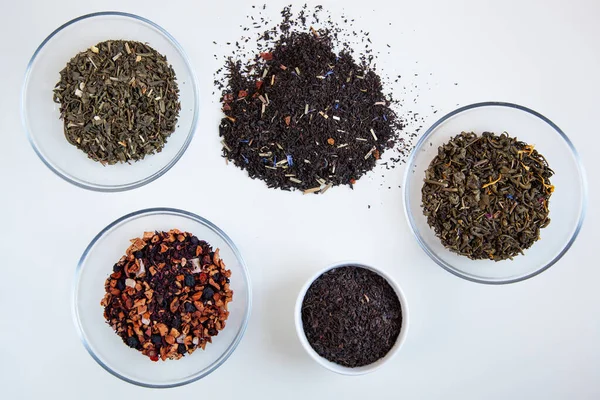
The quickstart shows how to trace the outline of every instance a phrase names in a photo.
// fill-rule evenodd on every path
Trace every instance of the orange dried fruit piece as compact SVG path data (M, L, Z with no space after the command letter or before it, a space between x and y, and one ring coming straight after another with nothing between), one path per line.
M163 323L159 323L155 325L160 335L164 337L168 332L168 327Z
M155 234L154 232L148 231L146 232L144 232L142 239L147 240L148 240L152 239Z
M172 313L174 313L178 310L179 306L179 300L176 296L171 302L169 308Z

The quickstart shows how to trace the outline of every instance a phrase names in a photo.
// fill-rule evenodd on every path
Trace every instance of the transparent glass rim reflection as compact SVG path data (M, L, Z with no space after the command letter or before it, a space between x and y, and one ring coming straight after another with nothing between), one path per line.
M79 260L76 269L72 286L72 309L73 321L81 341L87 351L99 365L112 375L126 382L143 387L154 388L170 388L185 385L196 381L210 374L223 364L231 355L237 347L244 335L249 321L252 307L252 287L248 270L245 262L239 250L233 241L224 231L208 220L191 212L173 208L164 208L151 208L139 210L125 215L112 222L97 234L86 248ZM193 375L188 379L168 384L149 384L131 379L120 374L104 363L95 353L88 342L80 320L77 304L79 279L85 263L90 252L101 238L115 227L143 216L154 215L175 215L187 218L206 226L219 235L230 247L242 267L247 283L247 292L246 301L248 306L241 326L236 335L235 339L226 350L210 367Z
M529 279L545 271L562 258L572 245L580 232L587 210L588 196L587 179L582 161L577 151L569 138L558 126L545 116L531 109L517 104L505 102L487 101L463 106L443 116L430 127L419 140L410 155L404 175L404 209L411 231L422 249L442 268L456 276L477 283L496 285L515 283ZM466 111L485 107L503 107L516 109L525 112L542 120L555 130L568 146L572 153L577 164L582 183L582 192L581 211L573 234L562 250L549 262L541 268L529 274L517 278L502 280L489 280L481 279L461 273L443 260L431 249L423 239L414 217L411 213L410 186L409 181L412 168L416 156L420 150L438 127L452 117Z
M145 185L161 177L176 164L186 151L196 131L199 110L198 93L198 81L187 54L177 40L167 31L157 24L150 20L135 14L115 11L102 11L83 15L67 22L56 29L45 38L35 51L27 65L24 79L21 90L21 122L28 140L33 149L42 162L55 174L64 180L78 187L89 190L103 192L116 192L134 189ZM26 90L28 86L32 67L38 55L49 41L61 31L74 24L83 20L106 16L110 16L130 18L147 24L156 29L167 38L181 56L191 76L194 101L192 126L183 145L171 161L157 172L141 180L121 185L102 185L80 180L59 169L48 159L42 153L38 147L29 127L26 115Z

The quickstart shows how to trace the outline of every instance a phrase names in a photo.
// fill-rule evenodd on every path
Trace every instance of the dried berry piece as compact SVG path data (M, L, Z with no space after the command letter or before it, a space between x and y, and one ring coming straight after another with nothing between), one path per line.
M214 295L214 291L211 286L207 287L206 287L203 292L202 299L206 301L207 300L211 300Z
M127 338L126 342L129 347L136 348L136 349L140 347L140 343L137 337L133 336L131 336Z
M185 276L185 285L190 287L195 285L195 280L192 274L189 274Z

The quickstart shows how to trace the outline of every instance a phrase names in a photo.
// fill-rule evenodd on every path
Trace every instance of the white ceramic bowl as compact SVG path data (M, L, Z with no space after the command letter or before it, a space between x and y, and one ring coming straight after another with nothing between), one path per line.
M409 326L409 312L406 299L400 287L389 275L378 269L364 263L348 261L350 262L342 262L331 265L315 273L304 285L300 291L295 306L294 314L296 331L299 339L306 352L319 364L329 370L340 374L354 376L366 374L374 371L380 368L396 354L404 343L406 339ZM402 313L402 321L401 330L395 344L385 356L371 364L359 367L346 367L330 361L319 355L312 347L309 343L304 332L301 311L304 298L307 291L314 281L327 271L337 268L351 266L367 269L376 273L384 278L390 285L396 293L400 302Z
M199 101L196 77L184 50L168 32L155 23L137 15L117 12L100 12L82 16L66 23L50 34L38 47L28 65L22 90L21 107L22 122L31 145L44 164L60 177L73 184L86 189L109 192L129 190L145 185L166 173L182 156L193 137L198 117ZM130 164L118 164L105 166L88 158L84 152L69 143L64 136L63 120L59 119L61 106L53 101L53 89L60 78L60 72L71 58L95 44L110 39L130 40L147 43L164 56L175 71L178 84L181 107L175 131L168 138L162 151Z

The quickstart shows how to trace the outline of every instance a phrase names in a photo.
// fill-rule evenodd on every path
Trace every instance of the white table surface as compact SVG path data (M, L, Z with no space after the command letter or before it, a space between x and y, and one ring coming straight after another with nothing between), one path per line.
M390 42L392 54L379 63L388 75L403 74L408 90L395 93L410 102L419 96L413 110L422 112L427 126L459 105L488 100L510 101L528 106L549 117L569 135L584 160L590 185L588 214L582 232L570 251L552 268L531 280L507 286L488 286L467 282L444 271L426 256L413 239L403 213L401 183L404 168L387 171L381 167L360 182L352 193L348 188L335 188L322 197L269 190L220 158L218 131L219 106L211 92L215 62L213 40L235 41L252 3L240 1L76 1L3 1L0 10L0 135L0 222L1 286L0 293L0 399L158 399L194 396L198 399L437 399L600 399L600 266L597 260L598 187L600 136L597 123L600 112L600 1L322 1L328 8L357 18L357 27L369 30L376 47ZM236 241L247 261L253 282L254 305L247 333L230 359L214 373L193 384L165 391L140 388L121 381L104 371L87 353L78 338L71 317L70 290L76 262L93 236L111 221L131 211L152 206L171 206L195 212L215 222ZM25 67L34 50L51 31L73 17L107 8L141 14L172 32L186 50L198 75L202 99L198 131L185 155L165 176L142 188L122 193L98 193L79 189L58 178L37 158L27 141L20 122L19 97ZM295 335L291 311L298 291L306 279L319 268L342 259L357 259L385 268L403 287L410 306L412 322L407 342L395 359L374 374L358 377L341 377L320 367L305 354ZM173 193L199 175L208 177L216 194L179 196ZM275 14L285 2L272 2L268 9Z

